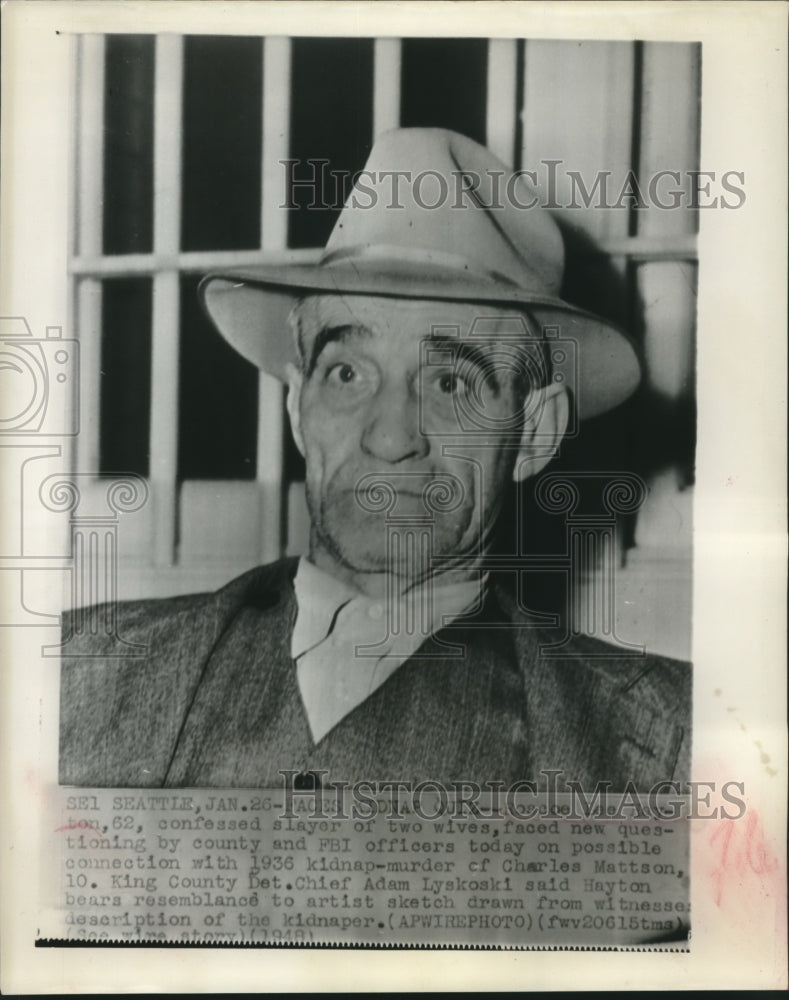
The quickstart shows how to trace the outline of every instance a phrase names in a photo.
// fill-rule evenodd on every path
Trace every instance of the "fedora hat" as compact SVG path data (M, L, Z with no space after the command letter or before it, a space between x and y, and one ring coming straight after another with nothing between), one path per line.
M413 299L448 300L510 308L526 307L534 322L576 345L574 351L556 352L576 367L563 373L574 392L578 418L588 418L616 406L631 394L641 378L637 352L626 335L607 321L575 307L559 297L565 257L561 229L549 211L540 206L540 193L523 173L515 173L486 148L457 133L440 129L394 129L377 138L365 167L358 176L319 259L308 263L262 257L258 266L211 273L202 280L199 292L204 309L221 333L239 353L265 371L284 379L286 363L296 361L296 352L287 317L296 301L307 294L360 294Z

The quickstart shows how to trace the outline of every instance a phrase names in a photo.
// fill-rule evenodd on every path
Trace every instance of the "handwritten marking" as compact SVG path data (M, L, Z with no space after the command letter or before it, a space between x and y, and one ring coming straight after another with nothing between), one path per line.
M71 822L65 825L56 828L54 832L58 833L73 830L83 830L87 829L96 833L97 835L102 836L102 831L87 820L79 820L76 822Z
M758 814L751 810L743 821L725 820L717 825L710 838L710 843L718 850L717 865L710 874L715 886L715 901L718 908L722 905L724 890L730 882L735 882L743 889L743 879L755 874L764 883L765 877L777 869L778 861L769 849Z

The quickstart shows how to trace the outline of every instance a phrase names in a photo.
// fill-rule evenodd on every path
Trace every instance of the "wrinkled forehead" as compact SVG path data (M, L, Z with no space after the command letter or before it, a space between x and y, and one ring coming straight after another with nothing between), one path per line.
M506 308L496 304L468 303L445 300L423 300L357 295L330 294L306 296L297 303L290 317L302 348L308 346L319 332L328 328L349 326L362 327L377 336L407 340L438 336L497 340L531 338L537 336L533 323L525 312Z

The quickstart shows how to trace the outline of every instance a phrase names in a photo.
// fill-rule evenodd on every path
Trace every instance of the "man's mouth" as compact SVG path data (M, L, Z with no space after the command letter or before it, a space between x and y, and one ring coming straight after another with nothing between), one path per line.
M425 489L401 488L385 480L378 480L373 484L366 485L363 489L348 491L353 497L358 508L367 513L397 513L397 508L405 505L409 507L418 506L427 513L430 509L426 496Z

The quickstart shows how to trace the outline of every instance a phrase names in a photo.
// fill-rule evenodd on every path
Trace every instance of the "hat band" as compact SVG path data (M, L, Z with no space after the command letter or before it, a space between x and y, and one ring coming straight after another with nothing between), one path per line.
M420 263L444 265L453 270L469 273L492 281L497 284L505 284L514 290L520 290L524 287L511 277L501 272L481 266L471 259L448 251L418 248L407 248L399 245L377 244L360 244L324 252L319 259L318 267L328 267L352 259L367 258L393 260L398 260L408 263Z

